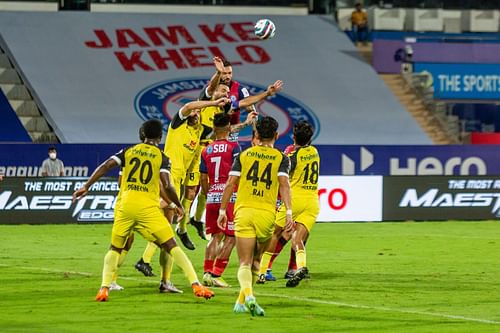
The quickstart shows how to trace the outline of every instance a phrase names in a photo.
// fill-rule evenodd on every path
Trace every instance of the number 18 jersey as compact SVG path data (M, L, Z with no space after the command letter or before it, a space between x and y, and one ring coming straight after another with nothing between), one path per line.
M318 193L319 168L320 162L320 157L317 149L313 146L306 146L302 147L298 147L290 153L288 155L291 164L290 177L290 183L294 198L295 197L309 197L313 199L317 199Z
M229 175L240 177L238 189L238 193L235 205L235 212L240 208L252 208L274 212L279 188L278 176L288 176L290 168L290 162L288 157L278 150L274 148L265 146L254 146L240 153L236 159Z

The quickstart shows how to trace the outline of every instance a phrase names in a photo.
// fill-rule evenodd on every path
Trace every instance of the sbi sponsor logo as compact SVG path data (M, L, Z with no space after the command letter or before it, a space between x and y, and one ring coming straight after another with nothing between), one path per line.
M171 120L183 105L198 98L204 86L208 83L209 79L204 77L195 77L173 80L169 80L158 82L147 87L138 93L134 101L135 110L141 119L145 120L152 119L159 119L163 122L164 130L167 131ZM280 92L274 96L268 98L257 104L256 107L260 115L268 115L274 117L279 123L279 133L278 144L288 145L292 143L293 123L299 120L305 120L311 123L315 129L315 137L317 137L320 131L320 125L318 119L311 109L289 96ZM266 87L243 81L238 81L242 86L247 88L251 95L257 94L266 90ZM251 128L247 127L239 133L239 141L251 141ZM246 120L247 112L241 112L241 121Z

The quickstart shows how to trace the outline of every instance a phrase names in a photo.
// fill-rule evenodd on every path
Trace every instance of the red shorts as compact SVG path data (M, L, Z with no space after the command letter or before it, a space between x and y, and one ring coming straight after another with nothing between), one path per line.
M222 230L218 227L217 223L217 219L219 215L220 203L206 203L206 221L205 226L206 230L206 234L214 234L223 232L226 236L234 236L234 203L228 203L226 210L226 214L228 219L226 227L226 230Z

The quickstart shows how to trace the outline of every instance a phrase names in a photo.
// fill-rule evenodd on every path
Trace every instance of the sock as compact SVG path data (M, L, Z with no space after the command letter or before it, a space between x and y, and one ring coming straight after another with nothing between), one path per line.
M287 240L282 237L280 237L277 244L273 254L271 258L267 268L271 269L274 261L278 255L279 255L286 244L287 244L288 240Z
M265 251L267 252L264 252L261 258L259 274L265 274L270 262L273 255L273 253L269 252Z
M214 261L214 260L205 259L204 262L204 272L206 272L213 273Z
M240 291L244 293L244 297L253 296L252 283L252 274L251 270L250 265L241 265L239 268L238 273L237 275L240 286Z
M183 218L179 221L178 227L180 231L180 233L185 233L187 224L190 218L190 214L189 213L191 208L192 200L190 200L186 198L185 198L183 199L182 200L182 206L184 210L185 213Z
M118 260L117 267L116 271L112 274L112 281L116 282L116 281L118 277L118 271L119 269L122 265L125 260L126 256L128 252L127 250L122 250L122 252L121 252Z
M240 293L238 296L238 303L243 304L245 304L245 295L241 290Z
M119 259L120 255L117 251L111 250L109 250L105 256L104 259L104 263L102 275L102 282L101 286L104 287L109 287L111 283L113 273L115 273L116 272Z
M198 195L198 198L197 205L195 213L194 218L196 221L201 221L203 214L203 213L205 210L206 202L207 198L206 194L205 194L200 191Z
M306 254L305 249L301 250L297 250L296 252L296 256L297 266L299 268L305 267L306 265Z
M290 260L289 258L288 270L296 270L297 268L296 260L296 256L295 251L291 247Z
M142 256L143 261L146 263L150 264L153 257L157 249L158 248L156 244L152 242L148 242L147 246L146 247Z
M170 252L170 254L172 257L177 266L181 268L185 275L187 277L191 284L198 283L199 283L196 273L193 267L191 262L184 252L180 249L181 248L177 246L173 248L172 248Z
M252 269L252 286L256 284L256 280L257 281L259 276L258 271L253 271Z
M216 259L213 265L213 269L212 271L213 275L217 276L221 276L225 270L226 266L227 267L229 260L228 258L222 259L224 258L216 258Z
M160 253L160 258L161 276L161 280L164 281L170 281L172 271L173 267L174 261L171 255L169 255L166 251L162 249Z

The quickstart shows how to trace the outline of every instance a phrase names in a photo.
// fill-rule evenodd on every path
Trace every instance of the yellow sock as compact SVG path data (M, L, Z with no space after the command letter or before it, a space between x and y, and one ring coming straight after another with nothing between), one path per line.
M186 231L186 227L188 222L190 218L190 211L192 202L193 201L186 198L183 198L182 202L182 206L184 210L185 213L183 218L179 222L178 227L181 232L182 233L184 233Z
M119 253L113 250L109 250L105 256L104 259L104 263L102 275L102 282L101 286L104 287L109 287L111 283L112 279L112 275L116 272L119 259L120 255Z
M116 271L112 274L112 281L116 281L118 277L118 273L119 269L122 265L125 260L126 256L128 252L127 250L122 250L122 252L121 252L118 260L117 267Z
M269 252L265 251L267 252L264 252L261 259L260 264L259 274L265 274L268 266L272 257L273 253Z
M143 261L146 263L150 264L155 253L158 247L155 243L149 241L146 247L142 256Z
M296 258L297 268L307 267L306 266L306 254L305 249L301 250L297 250L296 253Z
M164 281L170 281L172 271L174 262L172 256L168 254L165 250L162 249L160 253L160 257L161 275L161 280Z
M245 293L244 295L243 291L240 291L238 298L238 302L241 304L244 304L245 302Z
M205 194L200 191L198 195L198 198L197 205L195 213L194 218L196 221L201 221L203 214L203 213L205 210L206 202L207 198L206 194Z
M237 275L241 290L244 294L245 297L249 296L253 296L252 281L252 274L251 270L250 265L241 265L239 268L238 273Z
M257 280L258 280L259 274L259 272L255 271L252 270L252 286L254 286L255 285Z
M172 257L175 264L181 268L185 275L187 277L191 284L198 282L199 282L195 271L190 260L182 250L180 247L176 246L171 250L170 254Z

